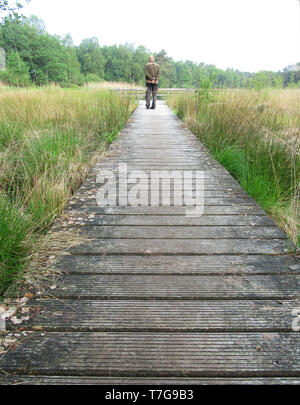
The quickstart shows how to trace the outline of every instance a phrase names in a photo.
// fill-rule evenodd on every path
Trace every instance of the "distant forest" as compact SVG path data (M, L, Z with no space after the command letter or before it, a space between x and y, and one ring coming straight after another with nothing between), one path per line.
M130 44L107 46L100 46L97 38L84 39L79 46L75 46L70 35L63 38L47 33L43 21L35 16L29 18L12 15L4 19L0 25L0 45L6 52L6 71L0 71L0 81L16 86L28 86L32 84L32 76L29 69L34 69L36 75L34 79L37 85L46 85L50 83L57 83L64 87L80 86L87 82L114 81L119 81L144 85L144 66L152 52L143 46L136 47ZM156 60L161 66L161 72L160 87L167 87L196 88L208 86L219 88L232 88L293 87L300 87L300 62L295 66L289 66L282 72L263 71L258 73L242 72L232 69L222 70L213 65L200 64L190 61L174 61L164 49L158 53L154 53Z

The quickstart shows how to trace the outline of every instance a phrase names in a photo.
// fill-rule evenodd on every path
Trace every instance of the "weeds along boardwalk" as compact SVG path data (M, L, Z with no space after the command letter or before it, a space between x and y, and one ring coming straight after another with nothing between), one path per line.
M59 232L77 231L82 241L72 246L62 245L65 254L55 264L60 273L54 285L28 301L28 317L19 325L7 320L2 337L12 340L11 348L1 356L2 383L69 384L191 383L195 384L300 383L300 350L298 330L300 267L294 256L287 253L290 245L286 236L222 166L213 159L193 135L182 124L163 101L159 101L157 110L146 110L142 102L113 146L111 154L96 165L67 207L58 228ZM127 168L130 180L134 181L133 169L140 180L140 199L148 189L148 172L160 170L164 179L172 171L181 174L191 170L204 172L204 212L196 216L186 215L188 205L182 205L180 182L171 181L171 190L177 194L168 206L161 204L160 188L154 192L155 206L146 198L141 206L123 205L98 205L102 187L106 187L107 193L114 196L114 190L121 184L120 163ZM185 197L192 197L197 185L194 178L183 190ZM120 175L103 186L101 178L107 170ZM133 184L129 180L124 192L134 199ZM125 196L116 192L116 203Z

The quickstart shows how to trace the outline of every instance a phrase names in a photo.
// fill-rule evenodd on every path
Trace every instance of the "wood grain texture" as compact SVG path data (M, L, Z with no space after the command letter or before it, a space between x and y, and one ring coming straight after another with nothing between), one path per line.
M300 306L300 260L288 253L294 247L263 209L254 201L171 111L164 102L159 102L157 110L149 112L141 104L104 157L94 167L67 205L61 219L56 224L53 232L61 242L63 254L55 264L60 275L56 279L50 278L44 290L37 291L29 284L23 290L35 294L26 307L29 318L20 323L6 321L7 332L2 332L0 338L17 339L0 359L0 384L48 385L57 384L171 384L175 385L186 384L300 384L300 355L299 334L292 329L295 312ZM145 206L98 206L95 197L103 185L100 176L110 169L118 186L121 181L119 163L126 163L128 171L141 169L147 176L167 178L173 170L178 170L182 177L185 170L204 171L204 214L192 217L186 215L187 206L174 206L180 199L171 202L171 206ZM186 196L194 196L196 185L195 178L186 188ZM75 234L81 240L71 247L67 240ZM164 186L162 182L152 194L157 197ZM171 182L170 189L177 191L179 186ZM147 191L145 182L140 190ZM128 184L127 191L135 185ZM16 317L23 315L20 309Z
M199 217L189 217L181 215L164 216L160 215L90 215L87 213L79 212L69 216L68 222L65 224L71 227L74 225L99 225L103 226L107 225L120 227L123 226L175 226L203 226L201 227L210 226L253 226L273 226L275 225L271 218L267 216L249 215L203 215Z
M9 375L5 376L0 376L0 385L83 385L110 385L114 386L123 385L168 385L172 386L191 385L288 385L300 385L300 378L291 377L283 378L284 377L258 378L253 377L247 378L200 378L189 378L183 377L179 378L165 377L158 377L154 378L148 377L145 378L141 377L107 377L63 376L28 376Z
M259 255L196 255L157 256L135 256L109 255L103 256L65 255L58 261L56 265L60 272L70 274L135 274L180 274L187 275L197 274L201 275L226 274L300 274L300 265L294 257L287 255L281 256Z
M158 300L154 301L106 300L64 300L40 299L32 302L30 306L31 316L29 320L22 323L22 329L32 330L36 326L48 331L134 331L138 332L143 331L219 332L239 332L262 331L266 332L277 331L292 332L291 323L293 319L292 311L296 306L294 301L253 300L217 301L174 301ZM7 321L6 329L11 330L17 330L20 326Z
M83 275L71 275L59 277L56 289L51 289L50 294L60 298L95 299L102 299L117 298L128 299L132 298L139 299L155 299L159 298L168 299L272 299L283 299L298 298L300 289L300 275L280 275L262 276L236 275L228 276L212 275L208 276L144 275L90 275L86 277Z
M184 254L193 254L197 255L202 254L270 254L282 254L287 251L289 244L286 239L274 239L270 240L257 238L258 239L196 239L192 241L185 239L142 239L95 239L95 240L70 248L69 252L73 254L99 254L103 255L110 254L140 254L144 255L165 254L179 255Z
M287 239L286 234L276 226L272 227L237 226L233 227L227 226L174 226L125 226L88 226L80 227L80 232L94 238L105 239L180 239L253 239Z
M1 361L1 369L7 372L17 371L22 373L25 369L27 374L33 373L65 375L112 376L134 376L147 377L156 376L189 377L193 376L218 377L235 377L250 376L255 377L300 376L300 355L299 336L295 333L196 333L138 333L120 332L116 333L84 332L63 333L57 332L36 333L5 356Z
M5 376L0 376L0 385L84 385L110 385L114 386L123 385L167 385L171 386L192 385L300 385L300 378L290 377L285 378L281 377L261 378L250 377L246 378L229 378L225 377L221 378L200 378L202 377L195 378L177 377L179 378L165 377L158 377L154 378L148 377L111 377L59 376L28 376L9 375Z
M80 202L75 202L70 204L68 208L67 206L66 212L70 211L73 212L88 212L93 214L112 215L158 215L169 216L177 215L186 216L186 210L193 208L184 206L180 207L174 206L167 207L161 206L156 207L152 206L137 207L127 206L123 207L119 206L113 207L110 206L106 207L102 207L95 205L86 206ZM239 205L211 206L205 205L203 215L266 215L265 211L262 208L255 205L248 206L244 205ZM195 218L200 217L196 215Z

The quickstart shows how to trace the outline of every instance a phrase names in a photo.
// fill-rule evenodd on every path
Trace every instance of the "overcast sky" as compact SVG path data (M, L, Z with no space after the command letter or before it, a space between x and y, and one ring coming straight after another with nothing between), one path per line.
M164 48L174 60L189 60L211 64L223 69L230 67L244 71L281 70L286 66L300 61L300 9L299 0L141 0L33 0L22 10L27 17L33 14L44 20L49 33L63 36L69 32L77 46L84 38L97 37L101 46L128 42L145 46L153 52L157 52Z

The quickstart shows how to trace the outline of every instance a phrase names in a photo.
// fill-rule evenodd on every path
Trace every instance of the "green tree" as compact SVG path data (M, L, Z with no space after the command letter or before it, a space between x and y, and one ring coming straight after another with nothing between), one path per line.
M63 60L66 67L67 79L66 85L70 85L83 84L84 80L80 70L81 68L80 63L77 57L77 53L72 40L70 34L67 34L63 40L62 45L64 46L65 50L63 57Z
M0 10L3 11L14 11L19 9L23 7L21 1L16 1L4 0L0 0ZM29 1L30 0L25 1L28 3Z
M175 64L172 58L168 56L166 51L164 49L159 52L160 53L155 54L155 58L157 63L160 64L161 69L161 73L160 82L161 87L175 87L177 81Z
M11 72L1 72L1 78L6 81L12 74L11 81L15 83L21 83L20 78L21 73L16 70L16 53L21 67L33 68L36 72L38 84L46 84L52 81L65 86L79 85L86 81L98 81L104 79L108 81L124 81L143 85L145 83L144 66L148 59L151 52L143 46L136 47L132 44L117 45L100 47L97 38L84 39L79 46L75 47L69 34L63 38L48 34L42 20L35 16L27 17L12 14L17 11L23 6L16 2L0 0L0 9L5 15L0 26L0 46L4 48L7 56L13 54L11 58ZM161 66L160 86L165 87L191 87L204 89L208 82L215 88L243 88L250 87L258 90L268 87L274 87L279 88L283 86L296 87L300 84L300 63L285 68L283 72L260 72L255 74L231 69L222 70L213 65L199 64L187 60L174 62L164 49L155 55L156 60Z
M110 81L116 81L133 82L134 78L131 70L132 66L133 58L133 53L128 44L116 46L117 45L109 46L104 46L102 49L105 59L105 80Z
M272 87L272 72L266 71L261 71L257 73L253 75L254 76L250 79L249 84L250 88L254 88L255 90L259 91L265 88L269 88Z
M35 17L25 18L18 19L10 16L0 25L0 45L5 49L7 56L11 53L17 53L22 61L24 61L28 67L34 68L36 72L38 84L46 84L50 82L57 82L64 86L75 84L80 84L82 81L80 71L80 66L76 54L76 50L73 44L70 36L63 38L56 36L52 36L45 31L42 21Z
M150 51L148 50L143 46L140 46L133 50L133 56L131 68L131 77L134 82L138 84L144 85L145 79L144 67L147 62L150 55Z
M0 12L3 19L4 19L8 16L14 16L15 18L19 18L19 16L18 11L22 8L23 8L26 3L30 2L30 0L20 1L4 0L0 0Z
M279 71L278 73L274 75L273 79L273 83L274 87L279 89L283 88L284 83L284 79L282 74Z
M179 61L181 62L175 62L176 76L176 85L180 87L181 88L187 88L192 87L193 83L193 70L194 66L193 62L189 61L184 61L186 62Z
M91 38L87 39L84 39L76 50L77 56L80 63L81 68L81 72L85 75L92 74L98 76L99 80L104 78L104 72L105 60L98 42L98 38Z
M9 76L8 77L8 83L12 85L25 87L26 86L30 85L29 72L29 68L27 64L21 59L18 53L10 53L8 57L7 58L7 68Z
M35 15L31 15L28 19L28 17L23 17L23 21L27 23L26 24L34 28L37 34L40 35L45 34L47 33L44 21L36 16Z

